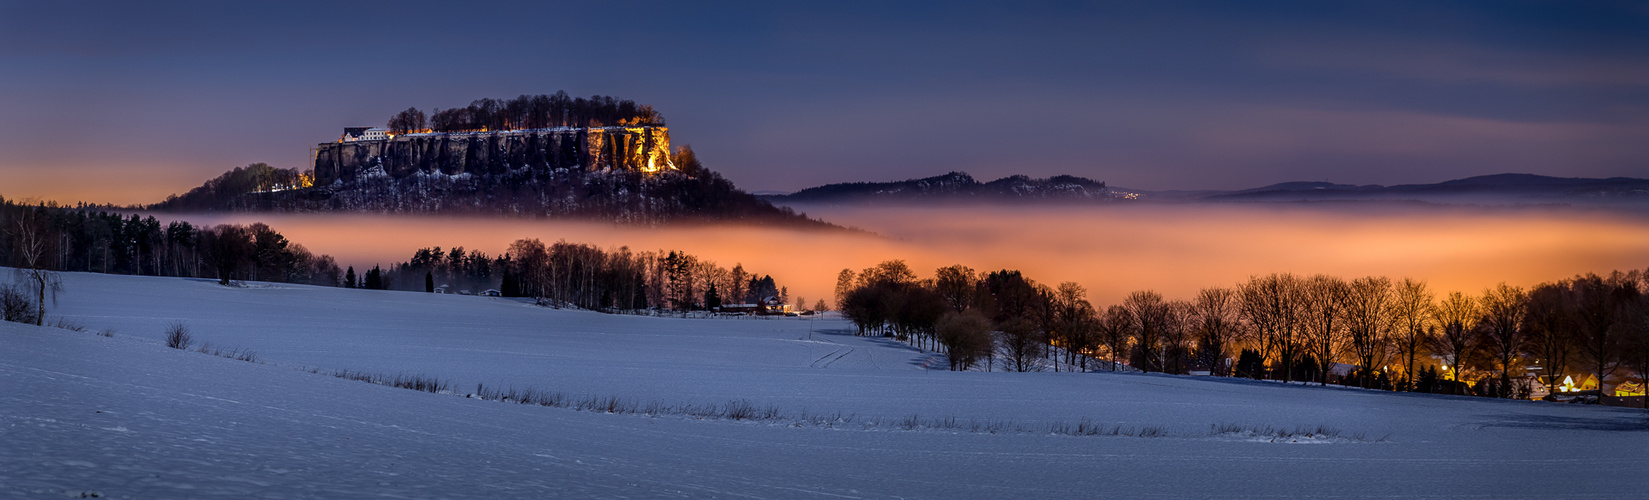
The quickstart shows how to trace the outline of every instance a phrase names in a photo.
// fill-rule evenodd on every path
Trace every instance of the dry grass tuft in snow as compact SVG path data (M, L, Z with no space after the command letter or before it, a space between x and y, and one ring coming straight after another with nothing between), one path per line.
M1319 425L1314 428L1298 427L1292 430L1276 428L1269 426L1245 426L1232 423L1224 423L1211 426L1210 437L1235 438L1241 440L1296 444L1323 444L1349 442L1386 442L1386 437L1371 440L1361 433L1345 437L1341 430L1323 425Z
M446 380L420 375L409 375L399 374L391 376L345 370L324 371L318 368L314 368L307 371L317 374L324 374L339 378L392 387L432 393L450 393L450 385Z
M193 340L188 327L183 322L179 321L170 324L165 331L165 342L167 347L175 349L186 350L192 345Z
M1039 427L1015 424L1012 420L960 420L955 417L925 418L917 414L895 419L862 418L855 414L814 414L804 411L797 416L786 415L773 405L759 406L747 400L734 400L718 405L674 405L657 402L641 404L614 396L589 396L574 398L563 392L513 387L502 389L478 384L475 392L465 396L485 400L613 414L629 414L649 416L678 416L696 419L766 422L801 427L879 429L906 431L943 431L986 434L1011 433L1033 434L1042 433L1069 436L1101 436L1155 438L1242 438L1246 440L1281 443L1352 443L1385 441L1367 439L1361 434L1345 437L1340 430L1322 426L1289 430L1232 424L1215 425L1208 433L1177 433L1165 426L1157 425L1135 428L1116 424L1108 425L1085 418L1073 425L1062 421ZM341 377L380 383L353 376Z
M199 348L195 349L198 352L231 359L248 362L260 362L253 351L237 348L221 348L212 346L210 343L203 343Z

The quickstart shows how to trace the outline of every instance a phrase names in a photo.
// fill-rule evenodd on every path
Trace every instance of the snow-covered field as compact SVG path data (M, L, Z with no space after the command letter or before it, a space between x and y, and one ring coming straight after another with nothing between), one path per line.
M968 498L1265 497L1645 498L1649 484L1649 421L1642 410L1377 392L1175 376L1098 373L951 373L937 357L884 339L854 337L840 320L703 320L620 316L542 308L507 299L258 284L236 289L201 280L67 274L61 303L49 312L88 327L85 333L0 322L0 495L49 498L93 492L112 498L263 497L541 498L546 497ZM715 405L738 399L779 410L779 419L750 421L592 412L464 398L479 383L671 405ZM306 368L434 376L452 381L456 395L415 392L309 373ZM263 363L249 363L162 347L163 328L181 319L199 342L254 351ZM1065 435L1048 429L1085 420L1129 433L1158 432L1160 437ZM1248 432L1213 432L1215 425L1247 430L1332 427L1339 435L1277 439ZM1007 423L1002 433L980 433L939 421ZM113 339L91 333L113 327Z

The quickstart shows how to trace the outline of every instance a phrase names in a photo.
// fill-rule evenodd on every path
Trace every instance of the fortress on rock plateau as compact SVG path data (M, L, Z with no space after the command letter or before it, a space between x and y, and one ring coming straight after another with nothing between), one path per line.
M340 141L317 144L314 153L314 186L325 187L369 177L384 176L399 179L417 174L457 176L507 173L527 169L540 172L579 168L587 172L618 171L655 173L673 170L668 128L663 126L615 126L611 127L561 127L541 129L465 132L431 132L391 135L377 129L348 129Z

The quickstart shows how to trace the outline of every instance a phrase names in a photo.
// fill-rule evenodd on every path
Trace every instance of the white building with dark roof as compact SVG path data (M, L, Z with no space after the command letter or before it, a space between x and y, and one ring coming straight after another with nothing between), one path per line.
M372 127L346 127L339 141L344 142L367 141L376 140L389 140L388 129Z

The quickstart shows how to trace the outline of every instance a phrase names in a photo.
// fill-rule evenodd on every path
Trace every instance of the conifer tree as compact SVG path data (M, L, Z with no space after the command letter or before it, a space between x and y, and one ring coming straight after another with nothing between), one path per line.
M716 285L712 283L705 295L705 307L710 310L715 310L721 307L721 299L718 291Z
M381 268L376 265L366 273L365 288L369 289L378 290L385 289Z

